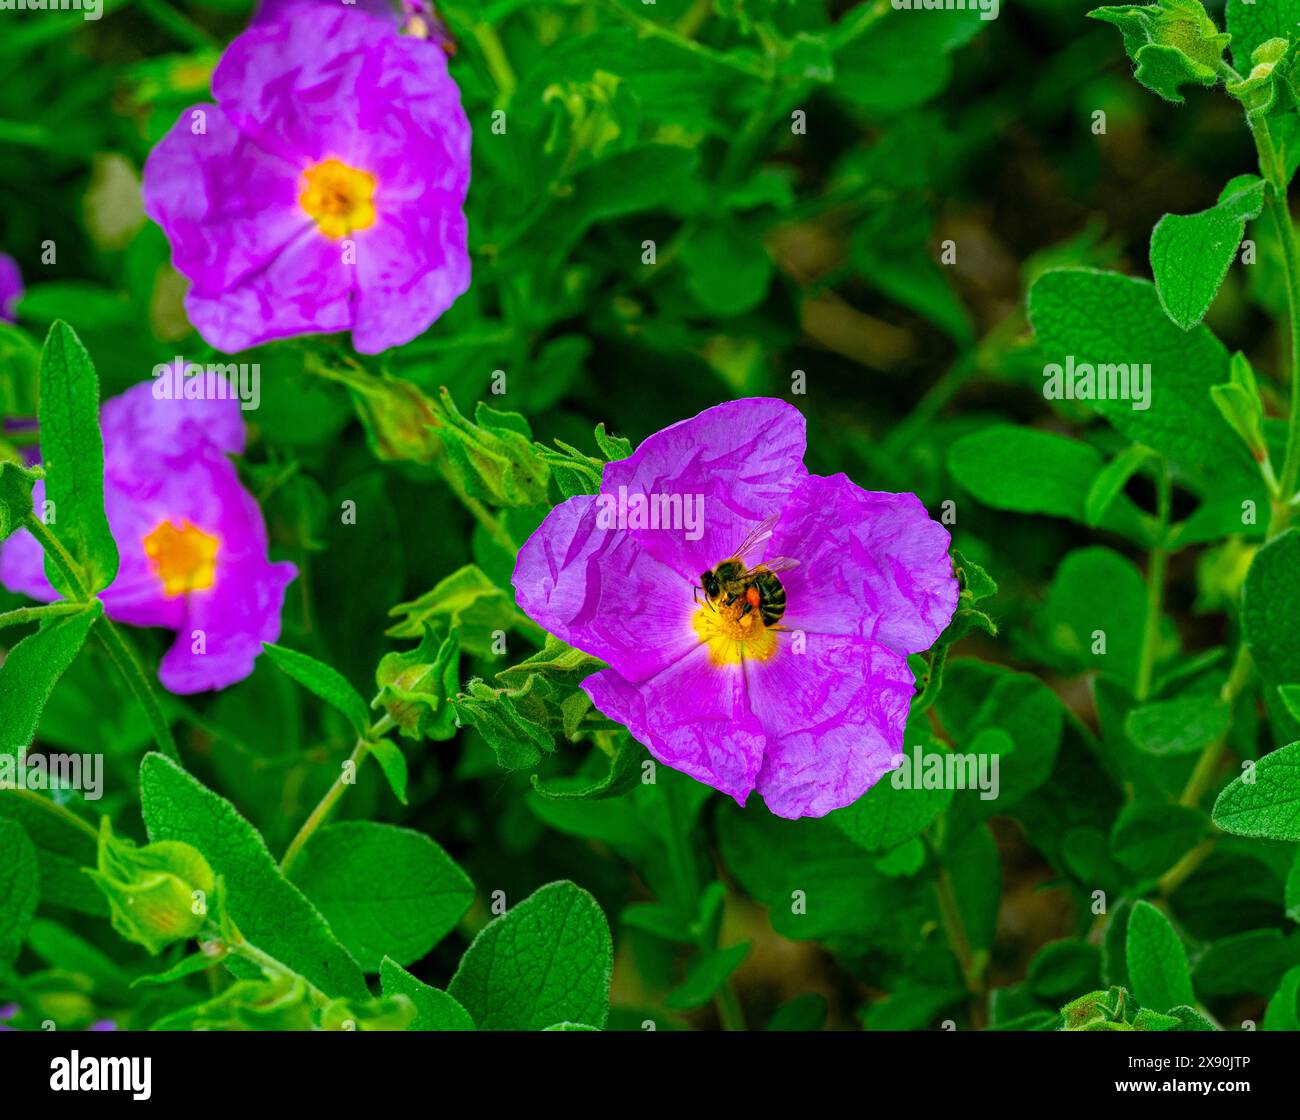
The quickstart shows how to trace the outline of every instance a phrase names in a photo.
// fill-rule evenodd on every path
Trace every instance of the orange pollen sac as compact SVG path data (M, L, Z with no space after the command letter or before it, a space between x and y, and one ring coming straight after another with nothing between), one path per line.
M331 158L314 165L304 173L305 188L299 198L301 206L316 221L321 232L329 237L338 239L353 231L366 229L374 224L376 216L373 199L376 182L372 175Z
M185 519L178 528L169 520L161 523L143 539L144 550L163 586L165 595L176 596L211 588L215 580L215 559L219 544L218 538L202 531Z

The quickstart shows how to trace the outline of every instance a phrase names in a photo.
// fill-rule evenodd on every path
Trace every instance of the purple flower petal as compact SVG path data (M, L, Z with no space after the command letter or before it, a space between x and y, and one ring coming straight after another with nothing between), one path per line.
M298 3L276 6L231 43L212 76L216 104L189 109L149 157L144 174L145 211L163 228L172 245L174 264L192 283L185 305L195 327L210 344L228 353L292 335L352 330L355 348L369 354L403 344L427 329L469 286L470 268L463 204L470 176L470 128L442 51L396 32L396 16L379 16L353 7ZM196 130L194 113L204 113L204 127Z
M889 769L900 752L914 688L913 676L903 657L881 644L861 638L809 634L803 647L786 642L770 660L745 662L749 707L768 735L756 787L772 813L785 817L820 816L856 801Z
M694 542L680 529L640 529L633 534L646 549L695 584L700 574L727 557L763 517L778 511L806 472L802 461L806 442L804 417L796 408L776 398L751 398L721 404L648 437L629 458L605 465L601 493L614 497L622 486L629 495L702 497L702 532Z
M598 709L610 718L625 724L635 739L643 743L659 761L729 795L742 805L755 785L763 757L765 734L760 722L747 708L744 678L738 666L713 666L704 647L699 646L657 675L638 684L630 683L611 668L587 678L582 685Z
M950 533L930 517L915 495L864 491L842 474L828 477L808 476L792 494L769 543L769 555L788 555L800 561L799 567L781 575L788 599L783 624L789 629L813 633L858 635L872 638L903 654L927 650L946 626L955 609L959 591L948 553Z
M521 548L512 579L519 606L529 617L569 644L609 663L629 681L649 678L700 644L689 623L696 609L688 582L657 560L629 534L598 527L596 497L580 494L558 505Z
M949 533L930 518L915 495L866 492L843 476L809 476L802 462L805 426L799 412L780 401L754 398L719 406L649 437L633 456L604 468L600 495L575 497L555 508L520 551L513 580L520 609L563 640L606 661L611 667L582 682L597 709L627 728L657 759L743 801L756 787L773 812L786 817L820 816L855 801L887 771L900 751L914 685L905 655L928 648L950 620L959 594L948 554ZM775 518L771 537L744 555L747 566L784 557L796 565L776 567L785 599L783 616L769 613L780 599L762 596L756 583L719 591L708 602L701 575L734 556L741 541L767 518ZM631 517L631 497L702 495L705 513L699 532L646 524Z
M0 253L0 319L11 322L15 321L16 306L24 293L24 287L20 270L15 260L7 254Z
M294 564L269 562L266 530L258 504L243 486L227 454L244 446L243 420L236 400L159 399L150 380L105 403L100 414L105 446L105 510L120 556L118 575L101 596L108 616L127 625L163 627L177 631L177 641L161 661L160 680L172 692L187 693L225 687L249 675L264 642L278 639L285 587L296 575ZM188 591L168 593L157 559L149 555L145 543L166 526L179 533L196 532L216 542L209 577L197 580ZM42 550L30 533L20 529L0 546L0 582L10 589L44 602L58 598L45 576ZM32 491L38 511L44 499L44 482L37 482Z

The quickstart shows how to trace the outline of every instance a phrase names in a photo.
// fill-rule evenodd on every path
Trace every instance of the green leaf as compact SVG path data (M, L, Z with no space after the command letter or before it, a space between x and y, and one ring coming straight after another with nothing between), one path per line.
M502 768L509 770L531 767L555 749L555 739L547 725L551 716L547 700L553 690L539 674L533 674L521 688L495 689L478 680L469 681L466 692L454 698L453 704L458 720L475 728L489 744Z
M1204 837L1207 831L1205 818L1197 811L1178 804L1130 802L1115 821L1111 834L1111 848L1116 859L1137 877L1153 878L1164 872Z
M1134 994L1142 1005L1153 1010L1166 1011L1175 1006L1195 1004L1195 999L1186 952L1175 931L1163 914L1148 902L1140 901L1134 907L1128 922L1126 955L1128 970Z
M1148 448L1140 444L1133 444L1109 462L1094 476L1085 500L1084 521L1090 527L1100 527L1105 520L1107 515L1121 495L1126 484L1142 467L1152 462L1158 462L1159 457Z
M406 759L400 748L387 739L381 739L370 744L370 752L377 760L393 793L403 805L408 804L407 792L408 778L408 771Z
M545 798L555 800L588 800L621 797L638 786L642 779L642 764L646 757L645 749L629 736L624 733L616 738L613 754L603 774L591 782L577 778L543 779L536 774L531 776L532 785L538 794Z
M438 582L434 588L417 599L392 608L390 615L406 617L385 631L386 636L420 640L429 628L445 638L454 628L458 633L463 649L476 657L490 654L495 632L510 630L516 619L515 608L510 598L475 565L466 565Z
M1271 686L1300 681L1300 642L1295 641L1295 620L1300 618L1300 529L1293 528L1266 543L1255 555L1242 589L1241 624L1243 639L1262 678ZM1286 722L1279 722L1279 732L1289 738L1295 738ZM1277 716L1284 721L1286 713L1278 712Z
M480 1030L542 1030L551 1024L569 1021L603 1027L608 1017L613 944L605 917L594 897L569 881L549 883L484 927L464 955L447 990L467 1009Z
M1300 922L1300 849L1298 849L1287 876L1284 891L1284 900L1287 916L1296 922Z
M1130 711L1125 720L1125 732L1139 749L1155 755L1170 756L1197 753L1210 743L1227 733L1231 723L1231 709L1214 695L1181 697L1137 706Z
M385 956L403 966L418 960L452 930L474 900L474 887L466 874L434 841L421 832L373 822L349 821L329 825L316 832L293 865L291 878L324 917L335 934L365 972L377 972Z
M1289 969L1283 976L1276 991L1268 1003L1263 1021L1260 1026L1262 1030L1273 1031L1300 1031L1300 966Z
M99 388L94 366L76 334L64 322L55 322L48 334L41 357L39 420L42 458L45 475L45 500L53 512L45 519L77 563L87 583L84 591L94 594L108 587L118 571L118 555L104 509L103 476L103 449L99 426ZM44 569L52 585L67 597L76 597L58 566L47 556Z
M925 788L925 774L937 765L939 775L949 754L936 740L915 735L904 741L904 768L887 773L856 802L827 815L826 819L832 822L849 838L868 851L881 852L920 834L951 802L955 791L942 781L934 788Z
M51 617L42 623L39 629L12 647L0 667L0 747L0 753L24 748L32 743L43 710L58 680L79 652L92 625L102 615L102 605L96 599L76 613Z
M1052 581L1041 616L1047 640L1076 671L1095 670L1118 681L1131 690L1135 686L1141 657L1147 594L1143 577L1130 560L1107 548L1094 546L1073 551L1063 559Z
M1176 1031L1215 1031L1219 1029L1212 1021L1190 1006L1179 1006L1171 1009L1168 1015L1178 1021L1179 1025L1168 1029Z
M41 477L39 472L25 468L11 461L0 461L0 541L7 539L33 511L32 490L35 481Z
M164 756L152 752L142 759L140 792L142 815L151 840L179 840L196 847L227 885L230 916L248 940L312 982L326 994L365 999L369 994L358 966L302 891L283 877L259 833L228 801L211 791Z
M447 390L442 388L439 399L441 414L433 430L446 455L448 476L469 496L502 507L532 506L546 502L549 471L533 445L528 424L520 414L495 410L480 401L472 422L460 413Z
M1254 994L1266 994L1273 991L1286 971L1300 964L1300 936L1286 937L1276 928L1254 930L1222 938L1209 947L1196 962L1195 979L1197 989L1208 998Z
M1174 462L1205 490L1238 485L1263 493L1257 467L1211 401L1210 389L1229 377L1228 351L1202 324L1184 332L1166 316L1152 283L1112 273L1085 269L1061 269L1045 273L1034 283L1029 296L1029 314L1045 357L1057 364L1090 365L1106 383L1132 368L1151 367L1146 386L1148 408L1134 408L1137 398L1131 391L1129 398L1087 399L1087 403L1128 439L1145 444ZM1107 367L1103 378L1098 367Z
M107 915L108 909L105 900L81 869L95 866L97 844L95 831L70 810L36 794L24 797L19 791L6 791L0 786L0 820L13 821L21 825L36 848L41 882L41 897L45 903L58 905L78 912L99 916Z
M680 258L685 271L686 286L700 306L710 315L724 318L737 316L753 309L764 299L774 271L772 262L759 239L731 225L720 223L710 223L699 227L688 236L680 249Z
M1250 769L1237 778L1219 794L1212 812L1212 819L1222 830L1239 835L1300 842L1300 741L1266 754Z
M1150 247L1150 262L1160 303L1172 321L1184 330L1189 330L1202 320L1225 277L1243 239L1246 221L1258 217L1263 206L1266 184L1256 176L1243 176L1229 183L1216 206L1192 215L1166 214L1153 230Z
M1235 68L1244 73L1248 73L1254 52L1267 41L1279 37L1296 40L1300 19L1300 0L1228 0L1226 7L1226 27L1231 36L1231 45Z
M405 995L411 1000L417 1011L416 1017L406 1029L414 1031L475 1031L475 1025L469 1014L452 996L417 979L391 959L385 958L380 965L381 986L385 996Z
M1155 4L1143 6L1131 5L1098 8L1086 14L1090 17L1111 23L1121 30L1126 52L1136 65L1135 78L1170 102L1182 103L1184 99L1178 91L1185 84L1212 86L1218 81L1217 69L1223 52L1231 37L1219 31L1198 0L1159 0Z
M331 667L307 655L273 643L263 643L263 648L269 659L294 680L345 716L358 736L364 736L370 724L368 707L362 697L343 676Z
M39 867L35 848L22 827L14 821L0 818L0 969L12 965L19 955L40 896Z
M1026 980L1035 995L1056 1005L1072 993L1086 989L1095 989L1100 982L1100 950L1095 946L1080 940L1068 939L1048 943L1039 950L1029 965Z
M746 941L735 945L699 954L691 959L685 980L670 992L665 999L665 1006L675 1009L693 1009L706 1005L722 987L748 954L750 943Z
M979 501L991 507L1021 513L1040 513L1086 523L1087 500L1092 479L1103 469L1103 456L1086 444L1056 434L1015 425L1000 424L963 436L949 448L948 467L954 478ZM1099 524L1136 540L1144 540L1150 533L1143 525L1141 511L1123 494L1115 500Z
M1279 685L1278 690L1278 696L1287 711L1293 719L1300 720L1300 685Z

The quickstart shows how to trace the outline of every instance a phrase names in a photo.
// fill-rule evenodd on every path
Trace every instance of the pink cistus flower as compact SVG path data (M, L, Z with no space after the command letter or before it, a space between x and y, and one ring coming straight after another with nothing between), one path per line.
M24 288L20 270L15 260L7 254L0 253L0 319L10 322L16 321L16 307L24 292Z
M231 43L212 75L215 104L188 108L150 155L144 171L144 208L170 239L175 267L192 283L185 302L191 322L208 343L228 353L286 336L351 330L356 350L373 354L411 340L430 326L468 287L470 275L464 202L470 174L470 130L443 53L410 36L398 35L395 22L355 7L302 3L277 5Z
M784 817L820 816L855 801L889 769L900 752L914 686L905 655L927 649L951 619L959 594L948 553L949 533L930 518L915 495L863 491L844 475L810 475L804 466L805 426L801 413L781 400L757 398L722 404L649 437L630 458L605 465L600 495L574 496L556 507L521 549L512 580L521 609L552 634L610 665L581 683L597 709L626 727L660 761L743 802L756 788L772 812Z
M297 575L293 563L269 563L267 535L260 508L241 483L229 455L243 452L246 433L240 407L218 374L208 372L202 378L204 399L161 399L153 392L160 382L141 383L104 403L101 412L105 465L104 483L105 511L120 554L119 573L101 596L108 616L131 626L168 628L178 632L175 643L162 659L158 677L166 688L178 695L223 688L250 675L263 643L279 638L285 586ZM42 548L26 530L19 530L0 548L0 584L46 603L59 597L45 577ZM37 482L33 495L38 512L43 508L44 483Z

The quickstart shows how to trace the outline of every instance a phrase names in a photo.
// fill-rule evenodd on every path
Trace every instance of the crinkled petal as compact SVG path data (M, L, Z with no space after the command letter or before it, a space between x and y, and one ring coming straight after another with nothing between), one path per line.
M768 739L756 786L770 810L781 817L820 816L858 800L891 766L902 749L903 735L914 690L913 676L902 656L874 641L859 637L807 634L800 653L791 635L784 635L777 654L765 662L745 661L749 707Z
M594 495L577 495L556 506L520 550L512 579L519 607L537 623L567 643L605 661L628 680L637 681L652 676L699 645L690 620L696 608L689 582L662 564L625 532L599 527L597 501Z
M136 384L123 393L104 402L101 412L101 425L106 458L106 472L111 476L116 461L131 463L139 457L141 448L148 447L154 454L173 455L205 442L220 452L242 454L245 444L245 425L240 403L228 388L222 389L220 375L210 370L194 377L191 385L203 384L202 396L167 400L168 384L172 376L170 363L167 374Z
M841 473L830 477L807 476L791 495L769 544L768 557L784 555L800 561L798 567L780 575L788 599L782 624L789 630L868 637L904 655L928 649L951 620L959 594L949 555L950 535L943 526L931 519L916 495L864 491Z
M188 316L205 340L223 352L234 353L272 340L308 333L327 333L346 330L352 325L355 266L345 261L341 245L309 229L283 249L265 268L244 278L236 287L210 298L192 289L184 300Z
M288 562L268 563L264 555L227 559L212 590L188 595L187 614L177 633L176 641L162 659L158 676L165 687L177 695L224 688L249 676L264 643L279 639L285 587L296 577L296 567Z
M774 398L750 398L721 404L648 437L629 458L605 465L601 493L615 497L623 486L628 495L702 497L702 522L693 532L682 526L634 531L643 547L691 582L729 556L752 529L768 515L780 511L793 489L807 474L802 461L806 442L804 417L794 406Z
M242 133L222 108L209 104L190 107L152 151L145 165L142 189L146 214L163 228L171 244L173 263L200 296L213 297L239 284L243 279L262 270L293 240L315 226L299 202L303 166L266 151ZM192 131L194 112L204 113L204 132Z
M753 788L763 759L766 736L758 720L750 713L746 700L744 678L739 665L715 666L702 645L652 678L633 684L609 669L587 678L582 685L598 711L624 724L657 760L735 798L742 806Z

